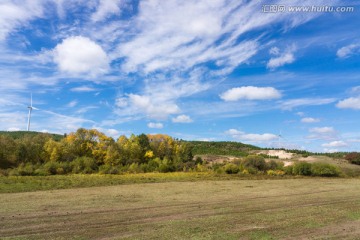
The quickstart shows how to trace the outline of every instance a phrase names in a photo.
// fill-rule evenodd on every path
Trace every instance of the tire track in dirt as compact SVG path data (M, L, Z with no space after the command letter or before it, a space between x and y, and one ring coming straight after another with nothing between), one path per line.
M13 218L17 220L21 220L32 219L35 217L40 218L48 218L49 214L56 214L56 216L68 216L72 214L89 214L104 213L108 212L110 213L114 211L114 210L119 213L122 212L127 213L125 212L133 211L131 212L153 209L158 209L159 207L163 208L182 207L186 206L187 207L193 207L195 208L201 204L203 206L217 204L224 204L238 202L239 200L243 201L264 199L289 197L304 196L314 195L316 194L334 192L340 192L345 189L338 189L334 190L327 190L306 192L290 194L276 195L265 196L247 197L239 199L223 200L207 202L203 202L183 203L163 205L152 206L148 207L123 208L119 209L113 208L101 210L71 211L67 211L67 213L60 213L52 211L46 211L45 213L37 214L33 214L29 216L23 215L25 214L19 215L15 214Z

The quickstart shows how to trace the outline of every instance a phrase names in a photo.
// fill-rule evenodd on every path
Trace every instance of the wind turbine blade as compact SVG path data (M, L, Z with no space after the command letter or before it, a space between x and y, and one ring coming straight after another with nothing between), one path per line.
M32 107L32 92L31 95L31 102L30 107Z
M32 107L32 109L37 110L41 110L37 108L35 108L37 107Z

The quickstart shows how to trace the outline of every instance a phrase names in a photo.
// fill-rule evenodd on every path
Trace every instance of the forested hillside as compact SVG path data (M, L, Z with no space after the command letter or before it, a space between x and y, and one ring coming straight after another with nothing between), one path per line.
M258 150L261 148L251 145L245 144L238 142L215 142L195 141L189 141L193 147L193 154L196 155L210 154L217 155L225 155L242 157L248 155L250 150Z
M47 137L51 137L52 139L56 141L60 141L64 136L65 135L46 133L42 133L31 131L0 131L0 136L8 136L14 139L20 139L26 137L34 137L40 135Z

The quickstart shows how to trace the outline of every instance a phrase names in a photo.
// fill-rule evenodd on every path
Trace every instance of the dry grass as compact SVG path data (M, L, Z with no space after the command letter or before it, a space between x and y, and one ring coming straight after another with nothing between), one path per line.
M259 180L241 180L151 183L34 192L0 194L0 235L2 239L311 239L360 239L360 179L328 179L312 178L309 179Z

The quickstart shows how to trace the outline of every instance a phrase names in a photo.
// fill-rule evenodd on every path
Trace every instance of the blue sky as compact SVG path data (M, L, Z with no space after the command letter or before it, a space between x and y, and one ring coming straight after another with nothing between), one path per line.
M360 14L360 3L356 1L299 1L250 1L202 0L196 1L166 0L133 1L123 0L20 0L0 0L0 130L26 130L30 93L34 94L31 130L58 133L68 133L80 127L95 128L115 138L122 134L163 133L186 140L238 141L265 147L284 147L326 152L343 151L360 151ZM352 7L351 11L295 12L290 10L291 6L318 7L327 6L340 7ZM263 12L265 5L284 6L286 10L279 12Z

